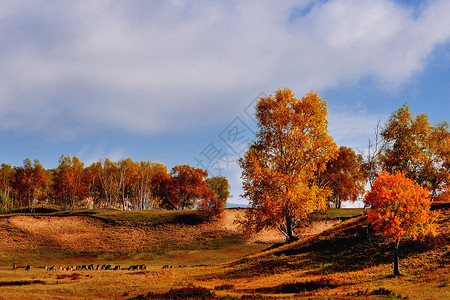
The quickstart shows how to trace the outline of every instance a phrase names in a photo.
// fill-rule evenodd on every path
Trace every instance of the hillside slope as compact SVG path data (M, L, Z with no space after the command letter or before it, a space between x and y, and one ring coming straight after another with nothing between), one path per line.
M275 232L262 233L269 239L242 236L237 230L236 219L245 211L229 210L219 220L209 220L193 211L177 212L127 212L105 211L65 212L36 215L0 215L0 298L11 299L128 299L142 295L138 299L161 297L168 295L208 295L223 296L229 299L272 297L279 298L334 298L347 299L358 295L370 299L408 297L414 299L449 298L450 272L450 210L444 206L439 216L439 237L422 241L403 242L400 247L400 269L404 276L393 278L390 245L368 228L363 216L351 217L345 212L344 221L326 219L315 226L317 231L308 229L303 233L300 241L287 245L279 244L284 239ZM42 266L78 265L87 263L121 265L121 271L64 271L46 272ZM126 267L144 262L148 268L144 271L129 271ZM19 271L11 270L12 263L18 263ZM25 272L26 264L31 264L31 271Z
M290 244L249 256L226 265L216 272L199 277L199 281L212 281L215 285L228 284L235 293L255 293L274 296L287 295L298 297L316 296L320 298L325 297L360 296L379 298L383 295L389 298L395 296L405 296L413 298L428 298L432 296L445 298L450 296L448 288L450 284L450 208L442 208L438 221L438 236L420 241L403 241L400 247L400 269L404 276L393 278L393 265L391 245L367 226L365 217L361 216L347 220L321 233Z

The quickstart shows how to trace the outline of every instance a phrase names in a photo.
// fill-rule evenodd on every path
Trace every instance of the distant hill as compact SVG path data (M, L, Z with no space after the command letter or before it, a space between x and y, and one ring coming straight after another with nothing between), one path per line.
M247 204L243 204L231 203L227 203L226 206L226 208L248 208L251 207Z

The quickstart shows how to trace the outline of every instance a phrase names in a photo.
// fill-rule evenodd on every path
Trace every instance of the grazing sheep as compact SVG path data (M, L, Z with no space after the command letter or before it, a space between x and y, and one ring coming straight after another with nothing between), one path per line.
M25 271L30 271L31 267L30 265L27 265L25 269Z

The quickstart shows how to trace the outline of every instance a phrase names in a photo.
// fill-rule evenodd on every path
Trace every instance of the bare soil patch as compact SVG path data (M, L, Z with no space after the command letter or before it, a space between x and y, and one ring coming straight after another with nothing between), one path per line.
M232 231L237 232L241 232L239 221L245 217L245 213L246 209L228 209L223 212L219 221L222 228ZM316 221L304 228L298 229L297 232L300 238L318 234L340 223L342 220L337 219L333 220ZM250 242L278 243L285 241L285 237L278 229L268 229L252 235L248 240Z

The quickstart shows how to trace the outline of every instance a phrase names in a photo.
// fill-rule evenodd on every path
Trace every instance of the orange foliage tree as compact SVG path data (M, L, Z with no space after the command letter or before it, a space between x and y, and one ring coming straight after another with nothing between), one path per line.
M89 190L89 186L86 184L84 174L84 164L75 156L71 157L62 155L59 161L59 165L53 172L53 183L52 188L53 192L52 194L59 204L65 209L70 206L73 210L78 205L80 201L88 195Z
M172 187L170 198L172 204L176 209L191 208L200 200L209 197L213 197L214 193L208 189L207 184L205 180L208 176L208 172L204 169L192 167L188 165L178 165L172 168Z
M321 185L326 186L332 190L332 194L329 199L329 205L332 205L336 208L341 208L341 203L348 200L354 202L358 199L358 196L363 194L366 181L366 173L364 169L365 165L364 164L362 155L358 155L350 148L343 146L339 147L339 148L337 157L327 163L326 170L319 176Z
M43 199L45 195L48 179L46 173L39 160L35 159L33 163L28 158L24 160L24 167L15 167L14 170L12 179L13 195L20 207L27 205L30 210L33 210L37 202Z
M118 191L120 195L119 197L123 210L129 209L131 202L128 200L131 199L133 194L136 187L135 185L138 181L140 171L140 167L138 163L133 162L132 158L123 159L117 162L117 167Z
M13 192L12 182L14 175L14 169L8 164L2 163L0 169L0 194L3 198L4 200L4 206L10 206L12 209L14 204L12 200L12 190Z
M313 92L309 93L301 99L297 99L290 89L277 90L274 95L260 98L256 106L256 116L258 123L258 130L256 139L239 163L243 171L242 175L244 195L250 202L252 209L248 210L244 224L248 231L258 231L268 227L277 227L286 237L286 243L295 240L294 229L299 225L299 221L308 217L310 213L318 210L325 209L327 200L331 193L330 189L319 186L317 175L325 170L327 162L336 156L337 147L332 137L328 135L327 108L326 102Z
M75 156L71 157L63 155L59 161L59 166L54 169L45 170L38 160L25 159L23 167L12 167L6 164L0 165L0 209L11 209L15 207L27 206L31 210L39 203L54 204L59 205L64 209L73 209L88 205L95 208L120 208L124 210L133 209L137 210L162 208L173 209L179 209L192 208L196 206L216 212L220 211L224 208L226 200L229 194L229 185L225 177L212 178L207 182L208 172L200 168L194 168L187 165L180 165L173 168L172 173L168 172L167 167L161 163L148 161L135 162L130 158L112 161L108 158L103 158L87 167Z
M403 172L398 172L394 174L382 172L375 181L370 191L366 194L365 201L372 208L367 211L368 219L368 223L372 225L376 231L380 233L393 242L394 266L394 275L400 275L398 249L400 241L405 238L416 239L429 234L436 235L434 222L436 218L437 212L431 212L430 207L431 203L429 191L407 178Z
M382 154L380 158L382 169L391 173L399 171L403 171L407 177L429 190L433 201L450 201L450 139L449 124L445 121L433 126L429 123L426 113L415 116L410 112L409 106L405 104L392 115L386 124L381 134L387 145L386 149Z

